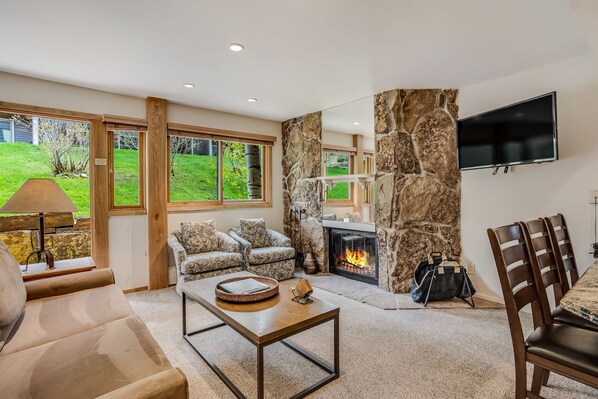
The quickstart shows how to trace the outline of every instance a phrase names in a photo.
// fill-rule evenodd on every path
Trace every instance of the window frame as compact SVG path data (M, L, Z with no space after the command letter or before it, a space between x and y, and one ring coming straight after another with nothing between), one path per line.
M211 140L219 142L218 173L218 200L198 201L188 201L172 202L170 198L170 178L167 176L167 208L169 212L197 211L242 208L272 207L272 149L277 137L247 133L173 123L168 123L168 145L167 164L170 165L170 136L179 136ZM240 142L244 144L255 144L263 146L262 157L262 198L254 200L224 200L224 142Z
M146 167L145 154L145 143L147 130L147 126L137 125L132 125L121 123L110 123L106 117L104 121L106 125L108 149L108 180L109 188L108 192L109 198L109 216L147 214L145 200ZM115 205L114 158L114 131L138 131L138 158L139 174L138 178L139 182L139 205ZM124 118L120 118L119 121L122 122Z
M346 149L339 146L324 146L322 149L322 161L324 176L328 176L327 171L327 153L349 155L349 171L348 175L354 174L355 152L346 147ZM349 185L349 198L340 200L338 199L328 199L328 193L325 193L325 199L324 204L328 206L340 206L338 207L354 206L355 202L355 188L354 183L350 182Z
M4 118L0 118L0 121L4 121L9 123L10 127L11 135L11 140L13 140L9 142L15 143L15 134L14 121L10 119Z

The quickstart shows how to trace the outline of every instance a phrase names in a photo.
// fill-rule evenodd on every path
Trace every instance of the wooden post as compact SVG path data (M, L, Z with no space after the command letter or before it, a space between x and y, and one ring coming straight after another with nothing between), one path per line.
M150 290L168 287L168 257L167 246L168 226L167 203L167 180L169 176L167 126L166 112L167 102L163 99L148 97L146 101L147 123L147 144L148 152L147 157L148 187L148 207L147 211L148 221L148 244L149 282L148 286Z
M354 157L354 173L359 174L364 174L364 153L363 140L364 136L360 134L354 134L353 137L353 145L356 149L356 153ZM354 211L358 210L360 212L362 211L363 203L363 190L359 184L354 184L355 186L354 193L355 191Z
M107 165L108 149L106 126L99 120L93 120L91 123L91 163L90 167L92 183L91 186L91 212L92 236L92 257L96 267L101 268L109 267L109 235L108 212L108 198L109 186Z

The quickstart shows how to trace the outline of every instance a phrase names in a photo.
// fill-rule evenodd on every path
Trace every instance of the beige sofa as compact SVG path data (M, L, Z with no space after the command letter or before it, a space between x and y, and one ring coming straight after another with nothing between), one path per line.
M182 399L188 397L188 387L186 378L180 370L172 367L165 355L140 318L135 315L122 291L115 285L112 272L107 268L93 271L56 277L25 283L26 294L25 311L0 352L0 397L5 398L110 398L130 398Z

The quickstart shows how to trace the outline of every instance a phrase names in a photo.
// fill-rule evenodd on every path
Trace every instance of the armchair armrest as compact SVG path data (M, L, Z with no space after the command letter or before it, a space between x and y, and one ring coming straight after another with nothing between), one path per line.
M172 234L168 236L167 241L168 245L171 250L176 268L180 271L181 264L187 259L187 255L186 251L175 235Z
M270 246L275 247L291 247L291 239L282 234L273 230L269 229L267 229L267 234L268 232Z
M114 284L114 276L112 270L105 268L72 274L25 282L25 286L27 293L27 301L48 297L62 295L104 286Z
M250 242L242 238L235 230L232 229L228 231L230 236L231 237L240 244L241 248L241 252L245 260L247 261L250 253L251 253L252 247Z
M218 246L219 250L224 252L239 253L241 252L241 245L234 239L228 235L222 232L217 232L218 240Z
M184 374L177 368L158 373L124 386L99 397L98 399L188 399L188 383Z

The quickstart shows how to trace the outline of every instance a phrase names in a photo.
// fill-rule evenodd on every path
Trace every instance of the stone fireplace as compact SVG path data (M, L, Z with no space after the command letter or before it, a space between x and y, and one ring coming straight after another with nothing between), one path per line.
M333 228L329 228L329 272L337 274L352 279L376 285L378 285L378 266L376 236L376 232L370 232Z

